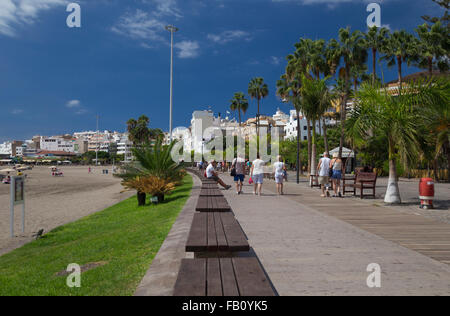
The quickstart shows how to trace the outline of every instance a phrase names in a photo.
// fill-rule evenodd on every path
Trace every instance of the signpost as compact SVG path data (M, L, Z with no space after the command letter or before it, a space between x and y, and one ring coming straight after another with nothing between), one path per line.
M10 226L11 238L14 238L14 209L16 205L22 205L22 233L26 232L25 231L25 190L24 192L25 186L25 181L24 177L20 176L12 176L11 179L10 190L11 194L10 209L11 215L10 222Z

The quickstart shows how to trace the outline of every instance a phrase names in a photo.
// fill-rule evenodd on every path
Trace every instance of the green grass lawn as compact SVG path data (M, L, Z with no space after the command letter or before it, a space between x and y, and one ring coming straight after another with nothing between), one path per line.
M30 243L12 252L0 257L0 296L9 295L133 295L136 289L166 237L188 198L192 187L192 177L186 176L183 185L177 188L173 194L167 197L165 204L137 207L137 198L133 197L105 210L72 223L59 227L45 235L42 239ZM104 265L82 273L81 280L81 288L69 288L66 284L67 275L58 277L59 272L65 271L68 265L72 263L83 265L100 262Z

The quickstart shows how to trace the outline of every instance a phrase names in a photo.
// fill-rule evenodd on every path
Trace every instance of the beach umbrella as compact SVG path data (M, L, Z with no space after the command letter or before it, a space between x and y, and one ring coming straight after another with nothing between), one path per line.
M0 172L5 173L11 172L15 172L17 170L11 169L2 169L4 170L0 170Z

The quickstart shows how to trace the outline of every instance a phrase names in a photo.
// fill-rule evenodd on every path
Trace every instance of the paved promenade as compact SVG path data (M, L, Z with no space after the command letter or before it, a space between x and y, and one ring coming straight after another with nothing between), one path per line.
M253 196L251 187L247 184L244 189L244 195L238 196L232 188L224 193L248 237L250 242L280 295L450 295L450 266L445 263L450 249L450 226L421 216L404 214L391 208L375 206L373 201L362 201L353 198L343 199L320 199L318 190L309 188L304 184L287 183L286 195L281 197L274 194L275 187L273 181L267 181L262 197ZM370 263L380 264L382 271L382 286L378 289L370 289L365 282L369 274L366 270ZM222 179L231 184L231 178L224 174Z

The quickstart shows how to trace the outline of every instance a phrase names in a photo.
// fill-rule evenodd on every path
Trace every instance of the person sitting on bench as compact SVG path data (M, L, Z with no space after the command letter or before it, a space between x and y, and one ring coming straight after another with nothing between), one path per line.
M215 160L212 160L206 169L206 175L208 179L216 181L218 183L227 190L231 188L231 185L227 185L220 179L215 171L216 164L217 164Z

